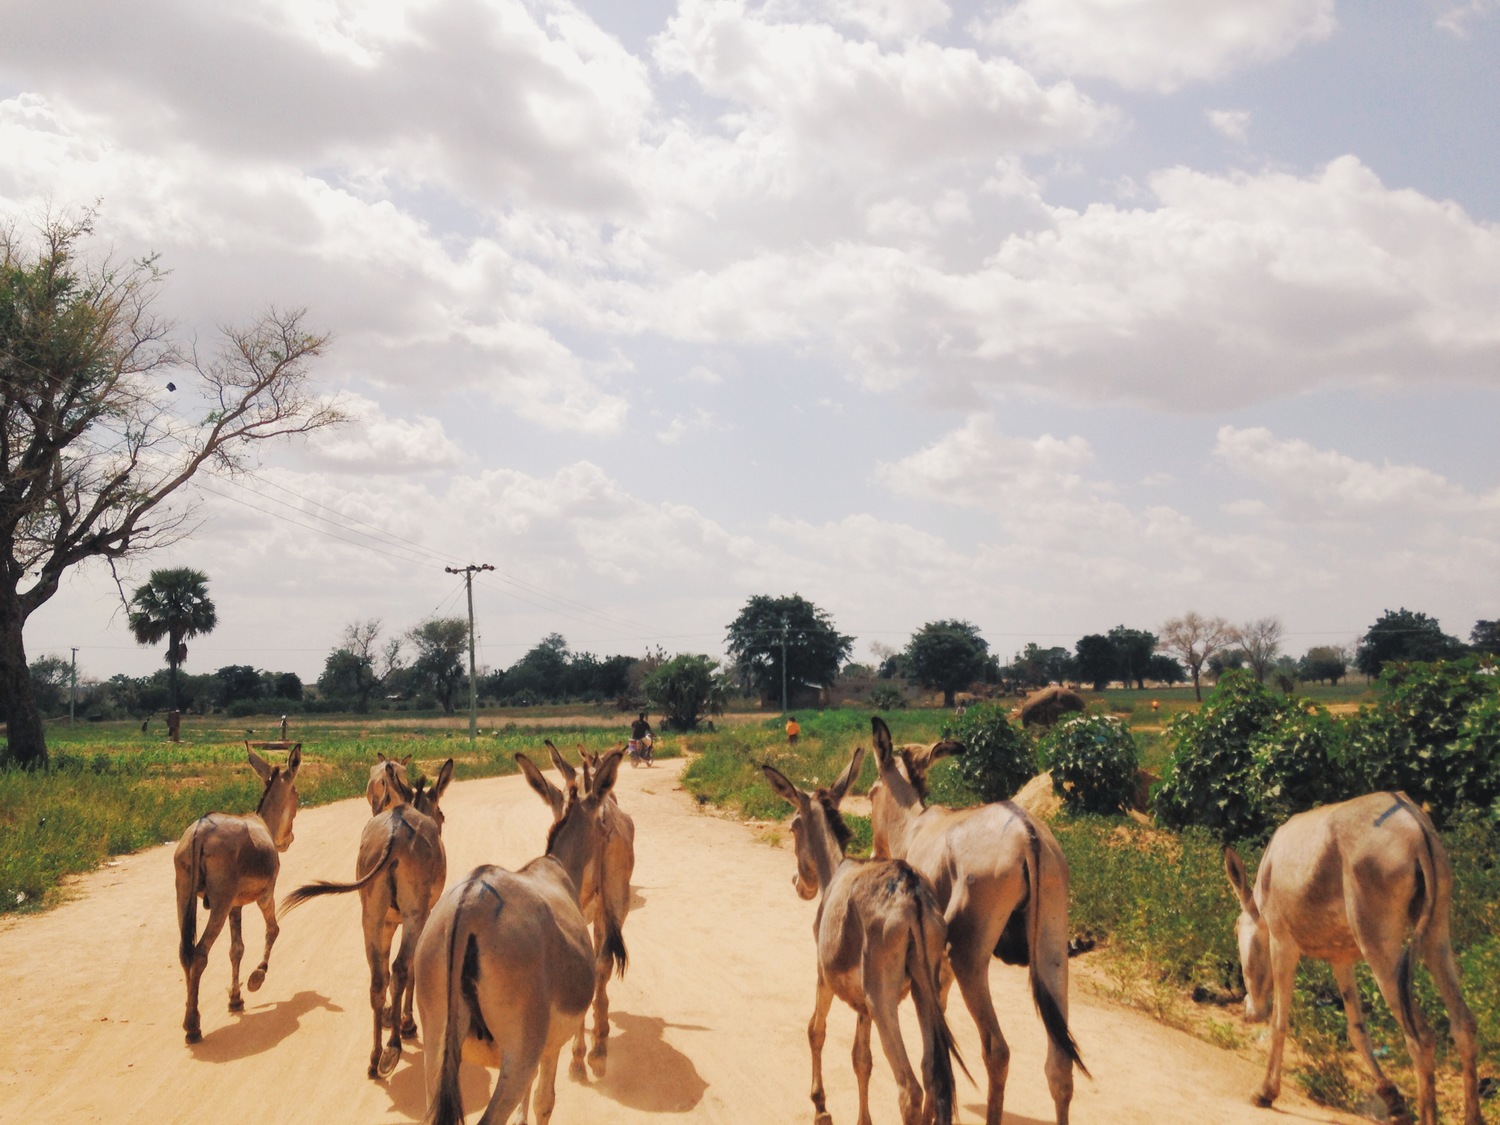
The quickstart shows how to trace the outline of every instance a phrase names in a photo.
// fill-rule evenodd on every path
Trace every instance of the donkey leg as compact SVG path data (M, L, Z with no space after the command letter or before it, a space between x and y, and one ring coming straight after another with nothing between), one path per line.
M1449 936L1446 916L1440 913L1421 944L1421 956L1432 975L1449 1015L1450 1028L1461 1059L1464 1096L1464 1125L1483 1125L1479 1107L1477 1064L1477 1026L1474 1016L1463 998L1457 965Z
M1069 970L1068 949L1069 933L1067 913L1068 895L1066 878L1045 882L1038 926L1037 949L1031 950L1032 966L1042 987L1051 995L1065 1021L1069 1012ZM1056 1125L1068 1125L1074 1088L1074 1064L1066 1049L1049 1036L1045 1071L1054 1105Z
M1273 933L1270 938L1270 951L1273 980L1273 1005L1270 1048L1266 1075L1261 1086L1252 1097L1252 1103L1263 1108L1269 1108L1280 1094L1283 1056L1289 1021L1295 972L1301 952L1288 941L1279 940Z
M243 1012L244 1004L240 987L240 966L245 946L242 931L242 907L236 906L229 910L231 982L228 1004L229 1012Z
M1358 988L1354 962L1339 962L1331 966L1344 1004L1349 1040L1364 1060L1375 1081L1377 1092L1394 1114L1404 1113L1404 1101L1394 1085L1381 1069L1370 1042L1362 1002Z
M872 1022L868 1013L858 1013L851 1055L858 1093L858 1125L873 1125L869 1109L868 1089L870 1077L873 1070L873 1056L871 1048L871 1036Z
M986 1125L1001 1125L1010 1055L1010 1050L1001 1030L994 1009L988 978L988 963L993 942L988 947L979 945L978 956L982 961L975 965L976 959L971 953L954 962L953 969L962 996L979 1032L983 1059L988 1081ZM950 954L960 952L950 945Z
M588 1056L591 1067L596 1077L604 1077L607 1071L607 1041L610 1034L608 984L612 976L613 961L610 955L603 950L603 938L600 929L596 927L595 978L595 990L593 1000L593 1046Z
M1401 953L1395 950L1382 951L1367 949L1372 972L1382 995L1401 1028L1416 1076L1418 1116L1419 1125L1436 1125L1435 1064L1435 1036L1414 1003L1405 1003L1396 967ZM1391 1104L1393 1118L1399 1120L1397 1105Z
M822 1053L826 1037L826 1021L833 998L833 991L825 982L820 971L815 1001L815 1009L808 1026L808 1031L812 1068L812 1082L811 1097L815 1110L815 1125L832 1125L831 1115L827 1112L826 1099L822 1075Z
M274 888L274 882L257 901L265 919L266 933L262 960L246 981L246 986L251 992L258 991L265 979L271 950L279 933L279 926L276 919Z
M387 996L389 985L388 958L390 934L382 919L377 920L372 930L368 913L365 919L365 949L370 975L369 1000L372 1016L373 1039L367 1075L371 1079L382 1077L380 1069L384 1028L387 1022Z
M412 962L425 921L426 909L409 911L403 915L401 942L392 967L390 989L392 1001L392 1024L388 1041L379 1063L379 1077L387 1077L393 1072L401 1057L403 1037L415 1035L416 1026L408 1008L403 1018L397 1018L397 1010L404 996L410 996L413 981Z
M185 1039L189 1045L201 1041L201 1031L199 1009L199 994L201 978L207 964L209 951L224 925L229 913L227 907L214 906L210 910L208 919L194 948L187 972L187 997L184 1023Z

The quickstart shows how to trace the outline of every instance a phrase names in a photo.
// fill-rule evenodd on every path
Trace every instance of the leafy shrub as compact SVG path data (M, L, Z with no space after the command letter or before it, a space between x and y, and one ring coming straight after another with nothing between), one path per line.
M900 688L894 685L886 684L875 687L871 690L868 697L868 701L871 707L876 710L885 711L904 709L908 706L908 702Z
M1446 824L1459 809L1468 806L1488 808L1500 797L1500 679L1487 664L1472 659L1390 665L1381 676L1381 700L1355 717L1349 728L1349 756L1351 769L1367 789L1400 789L1429 808L1436 823Z
M1198 711L1179 714L1168 726L1168 740L1173 752L1166 777L1154 792L1157 817L1169 827L1202 826L1227 841L1265 834L1269 815L1256 795L1255 763L1251 745L1256 736L1274 729L1286 706L1246 672L1228 672Z
M1108 715L1072 715L1051 729L1042 740L1040 754L1042 766L1051 771L1054 787L1070 810L1104 814L1118 812L1127 807L1133 790L1140 757L1137 745L1127 726Z
M1009 721L1006 710L1001 704L987 703L973 706L962 716L955 717L945 730L945 735L962 743L967 748L959 760L959 772L963 782L986 802L1010 799L1037 771L1035 753L1029 740Z
M1271 825L1279 824L1292 814L1322 804L1346 799L1357 794L1363 787L1351 777L1344 763L1345 726L1322 708L1288 702L1272 727L1251 736L1253 790L1259 801L1264 819Z

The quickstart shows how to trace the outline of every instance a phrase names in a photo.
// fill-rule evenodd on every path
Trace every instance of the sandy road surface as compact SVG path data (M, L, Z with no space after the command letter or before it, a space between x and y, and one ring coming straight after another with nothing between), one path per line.
M238 1016L227 1013L227 927L213 950L202 988L203 1041L189 1048L182 1039L184 987L176 957L171 846L124 858L84 881L78 899L48 914L0 925L0 1007L7 1021L0 1056L0 1122L411 1122L423 1114L422 1041L415 1042L388 1083L365 1078L371 1031L356 897L313 901L286 918L265 985ZM621 772L617 792L638 825L634 907L624 930L630 954L629 974L612 986L613 1033L607 1077L582 1085L559 1072L557 1122L811 1122L805 1028L813 996L812 905L792 890L793 856L755 841L745 826L702 813L675 784L680 761ZM1259 1067L1144 1018L1074 993L1072 1028L1095 1078L1078 1082L1075 1122L1270 1125L1277 1120L1354 1121L1287 1097L1276 1115L1247 1105ZM483 861L515 866L538 854L551 814L518 777L456 783L444 800L450 881ZM1005 1121L1018 1125L1053 1121L1043 1072L1044 1036L1026 992L1024 971L995 964L993 980L1002 1023L1014 1048ZM299 813L294 844L283 858L280 893L312 878L352 878L355 844L369 806L351 801ZM835 1121L853 1122L856 1104L849 1055L854 1019L836 1003L824 1061ZM896 1121L894 1084L878 1051L871 1099L877 1124ZM955 992L951 1012L960 1049L974 1072L981 1073L977 1036ZM473 1118L489 1094L488 1072L465 1065L465 1101ZM263 929L254 907L246 910L246 973L258 961ZM961 1120L982 1120L983 1094L960 1078Z

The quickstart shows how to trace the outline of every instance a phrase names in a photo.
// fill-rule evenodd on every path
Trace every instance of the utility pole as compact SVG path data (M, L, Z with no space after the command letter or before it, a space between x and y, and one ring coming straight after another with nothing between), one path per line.
M444 567L445 572L464 575L466 583L469 627L469 656L470 686L469 732L472 749L477 737L477 681L474 614L472 583L474 573L481 571L494 571L494 566L487 564L472 564L461 568Z
M69 722L71 726L75 722L77 677L76 670L76 655L78 650L76 646L71 648L72 659L71 666L71 676Z
M787 713L788 708L787 685L787 645L788 619L784 613L781 619L781 643L782 657L781 661L782 683L782 714Z

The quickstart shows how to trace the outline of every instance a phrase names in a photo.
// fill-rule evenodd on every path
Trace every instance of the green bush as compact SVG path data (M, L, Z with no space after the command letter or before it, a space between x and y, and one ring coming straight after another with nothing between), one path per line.
M1364 788L1350 776L1344 761L1345 726L1322 708L1310 704L1288 701L1279 717L1270 728L1251 736L1253 791L1259 800L1263 817L1273 827L1297 811L1355 796Z
M1154 802L1159 820L1171 827L1201 826L1226 841L1264 835L1269 827L1268 812L1258 798L1252 740L1276 727L1286 706L1247 672L1228 672L1198 711L1181 713L1169 724L1168 739L1172 752L1167 775L1155 791Z
M904 709L908 706L908 702L900 688L894 685L884 684L871 689L867 700L874 710L885 711Z
M1472 659L1390 665L1381 676L1381 699L1358 714L1349 727L1349 762L1364 789L1399 789L1428 807L1434 820L1443 826L1463 807L1489 808L1500 796L1500 680L1490 665Z
M1055 791L1060 793L1069 810L1103 814L1119 812L1128 806L1133 791L1140 758L1138 747L1129 729L1123 722L1110 716L1077 714L1066 718L1045 735L1041 743L1040 756L1042 765L1051 772Z
M986 802L1009 799L1037 772L1036 756L1031 743L1008 719L1006 709L1000 704L986 703L973 706L962 716L955 717L945 730L945 736L957 740L965 746L965 752L959 759L959 773L963 782Z

